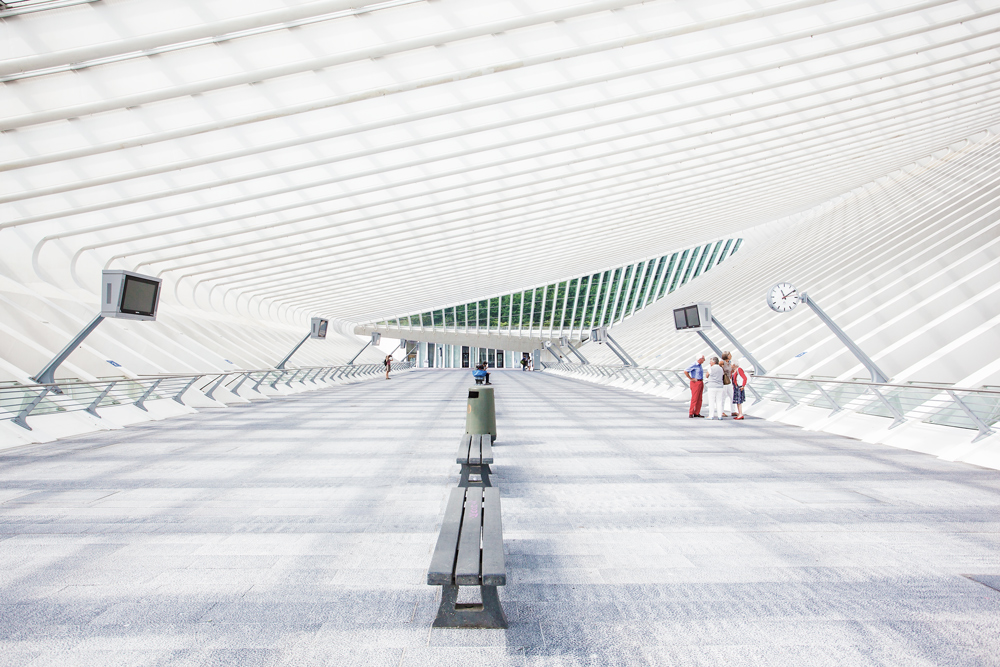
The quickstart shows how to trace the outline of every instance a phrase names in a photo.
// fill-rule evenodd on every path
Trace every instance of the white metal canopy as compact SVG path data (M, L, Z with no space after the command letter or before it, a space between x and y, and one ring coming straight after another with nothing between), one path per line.
M92 289L102 266L161 275L184 304L300 319L316 313L367 321L515 291L723 238L835 197L1000 120L1000 4L994 1L718 0L691 2L620 0L389 0L382 2L263 0L109 0L3 17L0 105L0 155L3 253L31 258L7 262L23 276Z

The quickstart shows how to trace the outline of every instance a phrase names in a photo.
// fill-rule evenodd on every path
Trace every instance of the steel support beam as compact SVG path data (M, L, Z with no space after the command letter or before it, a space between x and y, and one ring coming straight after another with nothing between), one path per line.
M871 382L885 384L889 382L889 378L860 348L807 294L803 292L800 296L800 300L811 308L814 312L868 370L871 376Z
M274 367L279 370L284 370L286 364L295 352L310 338L311 332L310 332L297 344L293 347L291 351Z
M741 354L753 364L755 374L762 375L766 375L767 371L754 357L746 348L742 346L739 342L713 315L711 319L713 323Z
M104 316L99 314L87 325L35 376L30 379L40 384L55 384L54 374L56 370L82 343L97 327L104 320ZM61 390L56 387L50 391L57 394L62 394Z

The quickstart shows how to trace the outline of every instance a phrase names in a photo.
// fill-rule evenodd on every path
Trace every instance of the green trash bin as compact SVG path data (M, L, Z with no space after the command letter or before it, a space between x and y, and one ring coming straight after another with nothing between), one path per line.
M468 390L468 397L466 427L466 434L491 434L491 442L495 442L497 434L496 425L495 406L493 388L480 385Z

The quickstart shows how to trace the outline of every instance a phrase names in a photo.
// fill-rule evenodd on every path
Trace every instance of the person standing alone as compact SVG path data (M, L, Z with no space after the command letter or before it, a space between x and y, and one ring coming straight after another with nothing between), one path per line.
M704 355L699 355L693 364L685 370L685 375L690 380L691 400L689 410L689 418L702 417L700 413L702 405L704 386L704 371L701 364L705 361Z
M385 377L387 380L390 379L389 372L390 374L391 367L393 360L392 355L390 354L385 357L384 361L385 371Z

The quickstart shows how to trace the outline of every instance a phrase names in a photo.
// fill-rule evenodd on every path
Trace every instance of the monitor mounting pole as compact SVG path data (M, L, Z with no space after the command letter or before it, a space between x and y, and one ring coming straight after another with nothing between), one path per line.
M609 332L606 332L605 335L607 339L608 346L623 362L625 366L637 366L636 362L631 357L624 349L624 348L613 339Z
M352 366L354 362L360 355L364 350L372 344L372 340L369 340L358 352L351 360L347 362L347 365Z
M297 344L291 350L275 367L278 370L284 370L286 364L292 356L311 336L311 331Z
M76 335L37 375L30 378L39 384L55 384L54 374L57 369L70 355L74 351L79 347L89 334L93 332L104 319L104 315L98 314L95 318ZM62 393L55 387L52 391L55 393Z
M567 346L570 350L574 354L580 359L583 364L589 364L590 362L581 354L577 348L572 345L572 343L567 340L566 343Z
M700 329L696 331L698 334L709 347L714 351L717 356L721 359L722 355L722 350Z
M762 375L766 375L766 370L747 349L743 347L727 329L712 315L712 322L745 358L753 364L755 374ZM703 334L703 338L708 339Z

